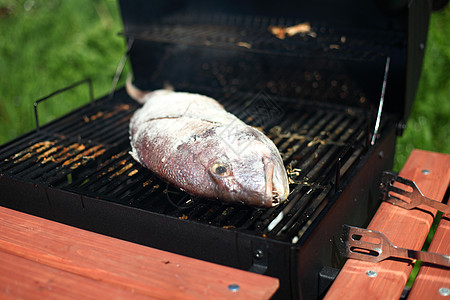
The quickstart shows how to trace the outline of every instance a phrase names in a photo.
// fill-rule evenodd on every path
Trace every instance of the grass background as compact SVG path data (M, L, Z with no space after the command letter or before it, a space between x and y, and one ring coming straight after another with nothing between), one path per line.
M122 28L117 1L111 0L0 0L0 145L34 128L33 101L65 86L85 78L93 78L94 94L96 98L104 95L109 92L116 67L125 49L124 40L117 34ZM449 133L450 134L450 5L444 9L432 14L422 76L410 119L403 136L398 139L394 170L398 171L414 148L450 153ZM39 106L41 124L53 119L80 106L88 101L88 86L80 86L74 90L52 99ZM122 78L118 85L123 84Z
M82 79L89 78L93 80L94 94L96 98L104 95L109 92L116 67L125 49L124 39L118 35L122 28L117 2L113 0L5 0L0 1L0 144L31 130L35 127L33 108L33 102L38 99ZM89 101L88 87L85 85L39 105L40 119L41 125Z

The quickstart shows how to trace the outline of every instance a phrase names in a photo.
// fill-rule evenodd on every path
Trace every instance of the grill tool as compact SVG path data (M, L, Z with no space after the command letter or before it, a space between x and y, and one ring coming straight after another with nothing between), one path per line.
M379 262L389 258L400 258L405 259L420 260L424 262L447 267L450 267L450 256L436 253L412 250L398 247L392 244L383 233L377 231L344 225L341 240L341 254L346 257L371 262Z
M382 176L382 180L380 187L382 194L383 200L392 204L409 210L422 205L441 211L445 214L450 214L450 206L440 202L431 199L424 196L414 182L405 178L401 177L394 173L385 171ZM411 189L410 191L398 186L393 185L399 183L404 185Z

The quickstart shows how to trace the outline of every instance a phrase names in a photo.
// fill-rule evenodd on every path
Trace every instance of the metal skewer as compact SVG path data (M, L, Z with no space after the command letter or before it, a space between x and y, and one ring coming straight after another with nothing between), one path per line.
M377 115L376 122L374 129L374 130L371 141L371 142L372 147L375 143L376 137L378 133L379 128L381 119L381 114L383 109L384 99L387 81L390 63L390 57L387 57L386 62L384 76L383 81L382 88Z
M116 88L118 82L122 73L129 55L129 54L134 42L134 37L132 37L128 40L127 47L127 48L120 61L117 67L115 75L113 79L109 97L110 100L114 95Z

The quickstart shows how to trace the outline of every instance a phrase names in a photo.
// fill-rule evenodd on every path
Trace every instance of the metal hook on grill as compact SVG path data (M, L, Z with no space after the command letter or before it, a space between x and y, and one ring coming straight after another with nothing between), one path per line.
M177 191L178 192L169 191L170 186L169 183L166 183L166 187L165 192L166 197L169 203L177 209L182 211L187 209L190 208L190 205L186 206L181 206L177 204L170 198L169 193L178 194L182 193ZM190 196L188 194L184 194L182 198L178 201L180 202ZM194 202L192 199L190 200L193 202ZM188 203L189 200L185 202Z
M110 93L108 99L111 99L114 95L116 88L117 84L122 73L129 55L129 54L134 42L134 37L130 37L129 41L128 39L127 47L126 51L122 57L117 67L115 75L113 79Z
M36 126L36 131L40 131L40 127L38 113L37 107L39 103L48 99L56 95L76 87L84 83L88 83L89 85L90 103L92 104L94 100L93 89L92 80L89 78L76 82L73 84L61 89L57 90L50 94L44 97L39 99L34 102L34 110Z

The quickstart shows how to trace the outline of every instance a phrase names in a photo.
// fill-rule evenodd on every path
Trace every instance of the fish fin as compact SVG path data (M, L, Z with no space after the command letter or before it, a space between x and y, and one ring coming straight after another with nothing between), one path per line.
M138 163L142 164L141 160L140 160L136 150L133 146L131 151L129 151L129 153L135 161L139 162Z
M142 104L146 102L147 98L147 94L152 93L148 91L143 91L139 89L135 86L133 85L131 77L132 77L130 73L127 77L126 84L126 90L129 96L138 102Z

